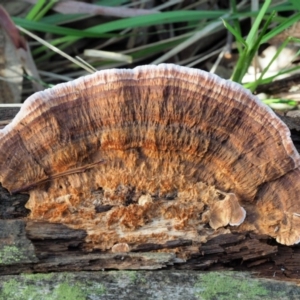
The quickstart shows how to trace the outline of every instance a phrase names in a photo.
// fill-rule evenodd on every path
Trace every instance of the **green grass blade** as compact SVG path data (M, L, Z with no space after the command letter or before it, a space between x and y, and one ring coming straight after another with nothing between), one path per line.
M248 63L246 63L248 53L247 48L240 54L238 61L231 77L231 80L238 83L241 83L245 73L246 72Z
M269 99L262 100L262 102L274 109L279 110L290 110L296 107L298 103L297 101L288 99L273 98L269 98Z
M240 20L238 19L233 19L233 27L239 34L239 36L242 36L240 25ZM234 14L238 13L238 9L236 4L236 0L230 0L230 7L233 14ZM240 54L241 52L242 54L242 47L240 43L237 43L237 48ZM243 41L244 43L244 38Z
M56 13L58 14L53 14L43 17L40 21L45 24L49 24L56 25L64 24L80 20L87 18L90 18L90 15L84 14L62 14Z
M238 30L232 27L226 20L222 19L224 25L227 30L231 32L238 42L245 46L246 46L245 40L243 38L240 34Z
M103 34L108 32L130 28L142 27L162 24L182 22L204 19L217 18L225 13L222 11L171 11L173 12L157 13L153 14L144 16L140 16L118 20L99 25L94 26L84 30L77 30L59 26L48 24L44 24L40 22L29 21L17 17L13 17L14 22L18 25L27 29L28 30L34 30L44 32L48 32L63 35L78 37L96 37L103 36Z
M135 59L152 56L163 51L165 51L174 47L181 43L189 37L185 37L187 38L183 38L173 41L167 41L163 43L158 44L150 45L146 48L141 50L130 52L129 52L131 56Z
M131 55L132 56L134 60L143 59L149 57L151 57L163 51L166 51L176 46L184 41L187 37L183 38L181 38L174 41L167 41L160 43L154 43L152 46L151 44L147 47L143 49L130 51L126 51L126 53ZM102 68L112 63L112 61L111 61L105 60L107 61L103 61L95 62L93 65L97 68L102 67Z
M292 11L294 8L292 4L290 3L284 3L282 4L281 4L274 6L269 7L267 11L269 13L273 11L274 9L277 12Z
M292 5L293 5L293 9L298 10L300 10L300 4L299 0L289 0Z
M261 23L261 22L266 14L267 10L271 3L271 0L265 0L264 3L257 16L246 39L246 42L249 48L252 48L255 42L258 30Z
M300 20L300 12L296 14L286 19L287 20L283 22L274 28L269 32L262 38L261 43L265 43L272 38L291 26L295 23Z
M213 18L213 19L217 18L221 15L223 15L223 11L216 11L212 12L202 11L172 11L174 12L159 13L151 15L141 16L130 18L109 22L99 25L94 26L87 29L79 32L79 33L75 31L68 34L65 31L65 37L59 38L61 44L62 39L70 46L70 42L74 42L78 40L82 37L87 37L91 34L96 34L96 37L104 37L107 32L115 31L124 29L129 28L134 28L138 27L168 23L180 22L188 20L191 21L198 21L202 19ZM47 32L58 33L62 33L65 27L61 27L48 24L43 24L44 27L40 26L39 29L42 30L47 30ZM27 29L30 25L32 31L37 27L31 24L26 24L17 18L14 18L15 22L19 25ZM35 51L37 51L40 53L42 49L46 49L41 47ZM53 45L57 45L56 40L52 40ZM112 35L117 37L117 34ZM43 58L38 59L45 59L44 55ZM38 52L34 52L35 55Z
M226 13L225 11L218 10L220 11L177 11L158 13L153 14L149 15L140 16L118 20L99 25L89 28L89 31L101 33L106 33L111 31L120 30L128 28L144 27L148 26L164 24L183 22L196 20L199 21L203 19L215 19L220 17Z
M300 68L299 66L287 69L285 69L280 71L276 74L272 76L265 78L264 78L260 80L258 85L266 84L271 83L275 79L280 76L283 75L295 72L300 70ZM243 84L244 87L250 90L256 90L252 87L257 83L255 82L248 82Z
M45 4L47 0L38 0L37 2L32 8L29 12L26 17L27 20L34 20L34 19L41 9L42 9Z
M34 60L38 63L39 63L49 58L50 58L56 54L55 52L52 51L48 52L42 56ZM74 43L72 42L74 41L68 41L70 42L58 43L53 43L52 41L53 46L59 47L59 49L63 51L65 49ZM45 49L49 49L46 46L42 46L44 50Z
M52 7L52 6L56 4L57 0L52 0L50 1L38 12L34 18L34 21L39 21Z
M247 70L255 57L256 53L258 52L261 41L264 35L272 21L276 13L277 12L273 11L264 24L264 25L255 42L252 49L250 49L248 59L248 65ZM253 86L251 90L253 92L255 91L257 86L259 85L260 81L264 75L268 70L271 64L271 63L266 67L265 67L259 79L255 81Z
M56 34L61 35L77 37L89 37L93 38L106 37L111 37L115 35L104 35L95 31L83 30L78 30L60 26L57 26L49 24L45 24L41 22L30 21L16 17L12 17L13 21L18 25L28 30L38 31L43 32Z

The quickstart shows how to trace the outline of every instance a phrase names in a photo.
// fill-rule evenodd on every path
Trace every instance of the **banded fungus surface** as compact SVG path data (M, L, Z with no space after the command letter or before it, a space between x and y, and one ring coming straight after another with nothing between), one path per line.
M252 230L276 238L278 242L289 245L300 242L299 157L290 138L290 132L271 110L239 85L202 71L173 65L164 64L157 66L144 66L129 70L108 70L98 72L35 94L28 98L14 120L0 132L0 181L10 192L27 192L31 195L27 205L30 211L29 219L63 223L71 227L83 229L87 232L86 241L90 248L116 252L122 249L135 252L145 244L171 245L172 241L191 240L190 248L186 246L184 251L192 251L216 235L227 232Z

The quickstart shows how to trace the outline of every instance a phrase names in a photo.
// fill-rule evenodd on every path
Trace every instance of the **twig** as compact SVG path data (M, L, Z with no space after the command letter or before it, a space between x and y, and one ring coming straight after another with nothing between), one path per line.
M61 177L66 176L77 173L82 173L89 169L93 168L94 167L98 164L100 163L104 163L104 160L100 160L100 161L95 162L85 166L80 167L73 169L67 170L67 171L52 175L51 175L46 178L33 183L22 187L11 191L12 194L28 191L32 189L38 185L40 185L44 183Z
M77 60L72 57L46 41L40 38L36 35L25 29L17 25L16 27L21 31L25 33L31 37L38 41L42 44L46 46L53 51L68 59L69 60L74 63L81 67L90 73L94 73L94 70L93 70L89 68L84 64Z

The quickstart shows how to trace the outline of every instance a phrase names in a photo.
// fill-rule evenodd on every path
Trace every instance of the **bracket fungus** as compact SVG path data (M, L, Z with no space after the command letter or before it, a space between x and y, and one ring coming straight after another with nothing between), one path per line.
M290 131L273 112L249 92L239 85L202 71L168 64L143 66L130 70L108 70L98 72L35 94L28 98L14 120L0 131L0 181L10 192L27 192L31 195L26 207L31 210L29 219L63 223L73 228L85 229L87 233L86 241L90 248L116 252L119 247L113 245L126 245L126 251L137 251L140 245L152 243L161 245L180 240L191 240L193 250L215 235L232 231L246 231L250 230L276 238L279 243L291 245L300 241L299 162L300 158L290 138Z

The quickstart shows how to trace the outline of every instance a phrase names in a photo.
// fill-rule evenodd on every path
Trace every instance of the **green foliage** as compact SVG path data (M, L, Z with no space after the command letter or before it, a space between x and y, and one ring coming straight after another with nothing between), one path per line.
M45 0L38 0L37 2L30 11L26 17L27 20L31 20L38 21L46 14L57 1L58 0L49 0L51 1Z
M238 28L231 27L229 23L224 20L224 24L227 29L233 34L239 44L243 45L238 47L240 53L238 61L235 68L231 79L236 82L241 83L244 76L252 62L254 57L256 54L261 43L261 41L265 33L275 14L275 12L271 13L268 17L266 22L263 27L263 28L259 34L259 29L262 21L266 14L268 8L271 3L271 0L266 0L263 5L256 18L246 39L241 36L240 29Z
M236 41L235 46L239 53L239 57L234 69L231 80L241 83L260 46L284 31L300 20L300 12L288 17L279 16L277 12L290 11L299 11L300 7L298 0L288 0L280 2L269 0L264 1L258 11L251 11L250 6L240 6L236 0L230 0L230 10L195 10L183 4L162 9L152 14L140 15L132 17L107 18L101 16L97 17L98 22L89 24L83 29L75 28L70 22L94 17L85 13L73 14L64 14L50 11L57 0L46 1L38 0L29 12L25 18L13 17L14 22L19 26L46 38L47 32L47 42L63 51L74 49L79 42L84 43L99 41L103 44L114 44L123 42L124 48L116 47L118 52L132 56L135 64L145 61L150 64L149 58L154 56L158 58L152 62L172 60L184 65L194 65L192 56L178 59L177 54L188 47L202 43L202 39L210 36L223 29L221 18L227 30L231 32ZM278 51L269 65L256 81L244 84L253 92L259 84L270 82L278 76L295 70L295 68L280 71L275 75L269 78L264 77L271 64L278 56L282 50L289 43L297 40L289 36ZM36 64L41 64L48 61L56 52L49 50L46 44L34 48L32 52ZM103 0L94 2L95 5L114 7L120 9L129 7L132 3L127 0ZM115 62L107 59L98 60L86 59L95 68L115 67ZM253 19L253 24L247 36L243 37L240 26L240 20L250 17ZM138 40L145 35L148 42L143 46L126 46L129 40ZM72 68L78 70L78 67L74 68L74 62L66 63ZM195 55L194 61L206 54ZM125 63L118 63L117 66L127 65ZM170 27L173 33L168 32Z
M279 110L290 110L294 108L298 105L298 102L293 100L285 99L278 99L268 98L270 99L263 100L263 102L271 107L271 108Z
M43 21L37 22L30 20L26 20L15 17L13 19L16 24L30 30L59 34L60 35L71 35L75 40L75 37L101 37L105 33L121 30L128 28L133 28L150 26L164 24L184 22L187 20L191 21L196 20L198 21L209 18L218 18L224 14L224 11L172 11L170 12L155 13L151 14L133 17L107 22L103 24L97 25L85 30L76 30L45 23Z
M286 18L277 19L280 23L279 25L267 32L270 26L276 15L276 10L270 11L269 7L273 1L269 0L266 0L258 13L256 18L246 39L242 37L239 25L235 23L235 26L231 26L225 19L224 22L225 27L232 33L236 40L239 53L239 58L233 72L231 79L236 82L241 83L259 48L262 44L267 42L272 38L281 33L295 23L300 20L300 13L295 14L290 18ZM259 78L255 81L246 85L246 87L254 92L258 85L263 83L267 83L273 80L279 73L271 78L262 80L263 78L272 64L276 59L284 48L292 41L300 41L291 37L288 37L279 48L277 52L268 65L263 71ZM235 8L235 1L232 1L232 4ZM278 7L280 11L283 7ZM290 2L294 5L293 1ZM263 20L264 24L262 26Z
M300 10L300 2L297 0L290 0L291 4L293 5L296 10Z

